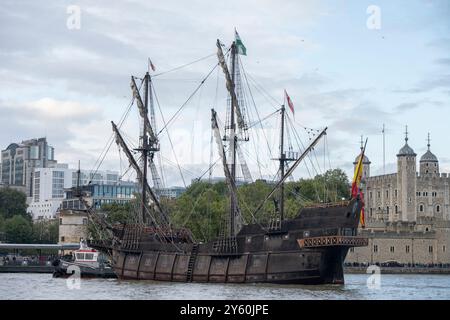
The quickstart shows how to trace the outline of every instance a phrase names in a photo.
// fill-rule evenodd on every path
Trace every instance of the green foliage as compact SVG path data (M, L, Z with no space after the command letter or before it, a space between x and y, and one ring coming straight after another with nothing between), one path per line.
M130 222L130 220L132 217L131 213L133 208L133 203L131 202L127 202L129 203L121 204L115 203L103 205L100 212L104 213L107 221L112 224L118 223L122 224Z
M258 180L253 183L244 185L238 188L238 195L241 212L244 218L244 221L249 222L253 221L252 215L258 207L264 200L273 188L273 185L268 184L265 180ZM275 206L273 200L268 200L264 205L258 212L254 217L260 222L268 222L270 218L274 217L275 211Z
M32 242L37 243L44 244L48 244L57 243L58 241L59 225L58 220L50 220L38 221L32 224Z
M172 223L176 226L189 228L197 239L205 241L217 236L221 227L224 222L224 217L223 213L228 204L226 184L222 182L221 183L211 184L203 182L195 182L177 199L170 204L169 210Z
M58 243L58 223L56 220L32 222L31 215L26 212L27 207L26 202L26 195L19 191L10 188L0 189L0 232L3 233L4 240L10 243Z
M6 219L12 218L13 216L18 215L25 217L29 220L31 220L30 216L26 211L27 207L26 200L26 195L22 192L9 188L0 189L0 216Z
M32 226L30 221L20 215L16 215L11 218L7 219L4 226L5 237L9 243L28 243L32 242L33 237L32 232Z

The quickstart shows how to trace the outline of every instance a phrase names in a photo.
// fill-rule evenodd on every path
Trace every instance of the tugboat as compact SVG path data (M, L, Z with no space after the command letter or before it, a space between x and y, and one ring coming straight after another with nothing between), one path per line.
M123 225L110 225L92 209L88 210L90 217L104 228L109 236L105 241L92 242L91 246L103 251L112 253L112 264L117 277L124 279L216 283L273 283L296 284L344 284L343 263L350 247L367 246L368 240L357 235L357 229L361 218L363 203L358 185L362 168L362 161L355 173L354 186L351 199L335 203L323 203L300 209L296 217L289 219L284 216L284 183L301 162L314 148L326 132L327 128L317 132L311 142L300 155L293 156L285 150L284 141L286 117L285 106L281 105L277 112L281 117L279 167L279 180L252 215L251 221L245 222L241 213L236 184L237 153L241 159L238 142L248 140L246 119L242 104L243 98L239 88L240 74L238 54L247 53L236 31L236 38L224 55L223 49L224 45L217 39L218 64L224 73L229 97L229 107L224 135L220 131L217 113L212 109L211 122L222 163L229 194L229 211L224 213L226 222L220 235L212 241L201 242L194 239L189 229L173 227L169 215L160 203L155 187L151 188L146 178L148 166L155 181L153 157L160 147L154 119L152 79L148 70L142 80L143 91L139 90L134 77L131 77L131 87L141 118L140 147L134 151L141 154L139 164L125 142L119 129L120 125L112 124L117 143L127 157L131 167L135 170L142 189L140 196L140 210L130 213L138 223ZM268 223L259 222L255 217L269 200L276 202L276 216ZM81 196L81 200L88 206L88 201ZM243 171L248 170L247 166L240 165ZM227 153L223 141L227 141ZM225 61L229 57L229 67ZM147 118L150 109L151 119ZM361 159L365 156L363 148ZM292 109L289 97L288 105Z
M53 277L68 277L76 273L78 269L82 278L116 278L116 275L113 269L106 259L104 259L104 255L100 252L87 246L86 241L82 240L80 243L80 248L74 252L74 254L71 259L56 259L53 263L54 269Z

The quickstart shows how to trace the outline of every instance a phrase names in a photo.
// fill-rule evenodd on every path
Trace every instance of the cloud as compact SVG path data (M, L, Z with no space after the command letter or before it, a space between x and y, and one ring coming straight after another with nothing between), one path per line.
M450 58L443 58L435 60L436 63L442 65L446 66L450 66Z
M94 105L87 105L74 101L57 100L49 98L43 98L35 101L17 102L10 102L0 101L0 126L2 133L0 137L0 142L2 149L12 142L19 142L31 138L42 137L46 137L51 145L55 147L57 159L70 162L75 164L77 159L83 158L92 162L95 157L92 153L88 154L86 151L91 145L99 144L102 146L106 143L95 138L98 137L103 138L103 135L99 134L99 129L107 123L103 117L102 113L99 107ZM66 155L63 157L58 159L59 155ZM76 141L80 141L80 144L76 145ZM95 150L99 153L101 150Z
M431 75L424 79L418 82L414 87L406 89L395 89L391 92L398 93L412 93L412 94L429 92L438 89L450 89L450 73L448 74L443 74L437 75L435 74Z
M395 108L396 111L399 112L407 111L418 108L420 105L420 103L415 103L409 102L411 103L403 103L399 105L396 107Z

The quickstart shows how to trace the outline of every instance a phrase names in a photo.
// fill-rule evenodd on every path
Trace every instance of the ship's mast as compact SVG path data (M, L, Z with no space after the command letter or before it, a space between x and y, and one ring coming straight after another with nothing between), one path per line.
M236 180L236 130L235 115L236 95L232 93L231 98L231 105L230 122L229 126L230 130L230 141L231 163L231 178L235 184ZM235 223L236 205L234 197L230 197L230 236L235 236ZM236 46L234 41L231 46L231 74L232 90L235 91L235 74L236 52Z
M142 166L142 177L141 182L142 180L141 199L141 211L142 221L145 225L146 219L146 195L147 177L148 147L147 125L147 121L143 121L142 131L141 138ZM147 71L144 80L144 89L145 93L144 100L144 115L147 119L148 115L148 103L149 83L150 74Z
M284 145L284 137L285 107L286 106L282 105L281 110L281 124L280 145L280 159L279 157L280 166L279 171L280 169L280 182L283 177L284 177L285 171L285 164L286 158L285 160ZM284 217L284 182L282 182L280 186L280 221L283 221Z

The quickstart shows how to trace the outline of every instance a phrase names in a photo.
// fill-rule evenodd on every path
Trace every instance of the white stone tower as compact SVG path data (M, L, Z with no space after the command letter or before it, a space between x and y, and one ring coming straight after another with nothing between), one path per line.
M426 153L422 155L421 159L420 160L420 176L439 176L439 165L437 157L430 151L430 135L428 132L428 143L427 145L428 149Z
M360 180L364 181L367 177L370 177L370 165L371 163L369 159L366 155L364 155L363 162L363 166L362 179ZM361 148L360 154L356 157L354 163L353 161L354 167L354 171L355 173L356 167L360 158L361 157L364 146L363 145L363 138L361 135L361 139L360 144L361 142L360 150Z
M417 214L416 209L416 154L408 144L408 131L406 125L405 138L405 144L399 151L397 155L397 185L398 193L396 201L399 207L398 220L411 222L416 221Z

